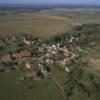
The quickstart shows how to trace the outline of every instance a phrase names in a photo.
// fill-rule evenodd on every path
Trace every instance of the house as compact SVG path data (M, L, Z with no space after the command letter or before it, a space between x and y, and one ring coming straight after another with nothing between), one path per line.
M43 66L44 65L39 63L38 66L42 73L46 72L45 71Z
M60 43L57 43L57 48L60 48Z
M30 45L34 43L33 41L27 40L24 38L23 41L26 45Z
M39 47L38 50L39 53L43 53L44 52L44 48L43 47Z
M57 56L58 51L55 45L51 45L53 46L48 48L48 53L52 56Z
M53 64L54 61L51 59L47 57L46 59L45 57L45 63L49 65L52 64Z
M70 55L70 54L67 48L65 46L64 49L64 57L69 57Z
M45 56L46 57L50 58L51 57L50 53L46 53Z
M88 51L84 50L78 46L77 49L80 53L81 52L88 53Z
M32 64L27 62L25 65L27 69L31 69L32 68Z
M71 55L67 52L64 52L64 56L65 58L70 56Z
M70 72L71 72L70 68L66 67L65 66L65 71L69 73Z
M64 52L68 52L68 48L67 50L66 46L63 47Z
M53 50L57 50L57 46L53 44L52 47Z
M49 54L50 53L52 52L52 47L49 46L47 50Z
M24 57L32 57L32 53L28 51L24 50L25 51L21 51L19 55L19 56Z
M32 53L26 50L22 51L18 53L13 54L12 56L17 58L21 58L32 57Z

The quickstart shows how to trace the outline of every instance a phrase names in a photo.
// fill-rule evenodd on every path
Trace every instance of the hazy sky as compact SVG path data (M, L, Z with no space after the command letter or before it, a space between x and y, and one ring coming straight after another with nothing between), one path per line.
M59 3L64 4L89 4L96 5L100 5L100 0L0 0L0 4L24 4L22 3L27 4L27 3L30 4L39 4L37 3L41 4L45 4L47 3L50 4L48 3L53 4L61 4Z

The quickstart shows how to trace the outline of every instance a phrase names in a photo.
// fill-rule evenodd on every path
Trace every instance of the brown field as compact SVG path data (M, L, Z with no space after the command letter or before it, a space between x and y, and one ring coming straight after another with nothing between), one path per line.
M17 33L26 33L38 36L45 37L49 37L57 33L64 31L66 27L66 30L70 28L71 26L71 20L67 18L54 16L40 15L39 15L32 13L19 13L21 14L17 14L13 15L15 14L10 15L12 14L4 15L0 15L0 35L7 35Z
M100 71L100 59L92 59L89 61L89 65L93 68L95 69L93 70L97 70Z
M55 8L51 10L43 10L40 12L38 13L41 14L53 16L58 16L72 19L73 26L74 25L78 25L92 23L100 24L100 9L82 9L76 10L78 9L71 9L59 8Z
M17 33L23 33L30 34L42 37L46 37L46 38L54 35L58 33L63 33L61 32L68 30L69 28L70 30L73 25L78 25L86 23L100 23L100 15L98 10L94 11L96 10L87 9L87 10L80 9L80 11L76 11L75 9L63 9L57 8L59 9L42 10L39 12L20 12L20 9L16 14L16 10L14 11L8 11L10 10L5 11L6 13L6 15L0 15L0 35L7 35ZM0 10L0 14L1 13L4 11Z

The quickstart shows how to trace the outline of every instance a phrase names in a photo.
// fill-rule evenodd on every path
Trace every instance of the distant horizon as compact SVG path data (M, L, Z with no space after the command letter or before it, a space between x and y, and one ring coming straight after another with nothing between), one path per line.
M51 4L47 3L45 4L0 4L0 8L5 7L3 8L8 7L12 7L10 8L15 7L23 7L21 8L26 7L26 8L29 7L27 8L38 7L36 8L40 7L53 8L72 8L70 7L75 8L86 8L84 7L90 8L94 8L92 7L96 8L100 8L100 5L95 5L81 4Z
M50 3L0 3L0 5L47 5L45 4L52 5L91 5L89 6L93 5L97 5L100 6L99 4L70 4L58 3L52 3L54 4Z
M61 3L52 3L54 4L50 3L0 3L0 5L47 5L45 4L50 5L81 5L86 6L84 5L93 6L100 6L100 4L69 4L65 3L67 4Z
M89 6L93 5L100 6L100 0L0 0L0 5L3 5L1 4L6 5L13 5L17 4L18 5L22 4L23 5L28 5L26 4L30 5L28 4L39 5L45 5L46 4L53 5L53 4L57 5L61 4L60 5L64 4L67 5L89 5Z
M29 3L25 4L27 3L11 3L3 4L5 3L1 4L0 2L0 5L59 5L72 6L100 6L100 5L94 4L88 5L90 4L66 4L62 3L60 4L56 3L54 4L46 3L42 4L36 3L33 4Z

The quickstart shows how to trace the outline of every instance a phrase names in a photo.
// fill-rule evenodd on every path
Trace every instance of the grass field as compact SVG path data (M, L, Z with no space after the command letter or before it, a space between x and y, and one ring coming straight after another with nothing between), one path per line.
M56 85L51 79L47 79L35 81L20 81L19 79L21 75L22 75L24 74L20 71L15 71L13 72L8 72L0 73L0 100L64 100L64 98L59 89Z

